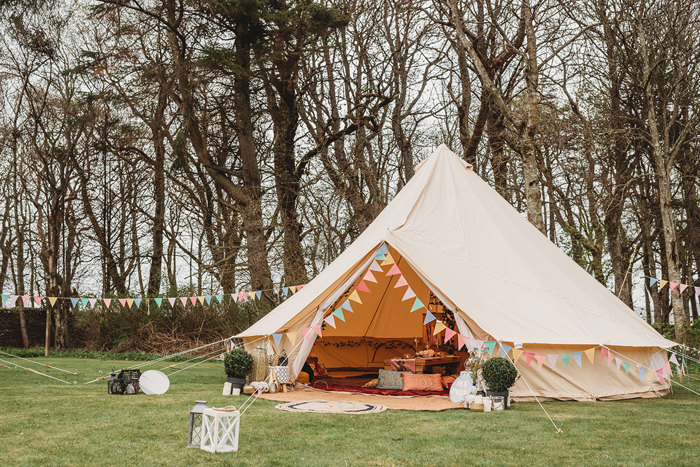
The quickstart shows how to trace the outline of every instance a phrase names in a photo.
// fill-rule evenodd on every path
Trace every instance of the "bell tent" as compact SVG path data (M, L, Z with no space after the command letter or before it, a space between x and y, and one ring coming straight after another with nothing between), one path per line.
M535 396L552 399L595 400L661 396L669 391L670 368L665 349L676 344L666 339L545 237L444 144L417 167L416 173L365 231L312 281L239 335L249 352L263 341L288 355L293 379L298 375L310 353L329 369L380 369L386 360L415 351L431 335L462 350L485 346L490 354L513 360L521 376L510 392L515 399L528 399Z

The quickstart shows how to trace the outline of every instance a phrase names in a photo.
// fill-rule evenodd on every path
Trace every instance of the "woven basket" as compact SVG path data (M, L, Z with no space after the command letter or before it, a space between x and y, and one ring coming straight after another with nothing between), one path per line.
M275 372L276 380L281 384L285 384L290 383L290 374L288 366L270 366L270 370Z
M252 352L253 360L253 367L251 375L251 381L264 381L268 374L268 359L265 350L257 348Z

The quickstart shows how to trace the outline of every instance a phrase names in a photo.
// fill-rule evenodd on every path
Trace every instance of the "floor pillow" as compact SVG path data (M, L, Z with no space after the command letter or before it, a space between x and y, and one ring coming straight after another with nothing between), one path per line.
M442 378L440 374L420 374L402 373L403 383L403 391L443 391Z
M396 389L403 390L404 383L401 376L403 372L385 370L380 368L379 372L377 388L386 389Z

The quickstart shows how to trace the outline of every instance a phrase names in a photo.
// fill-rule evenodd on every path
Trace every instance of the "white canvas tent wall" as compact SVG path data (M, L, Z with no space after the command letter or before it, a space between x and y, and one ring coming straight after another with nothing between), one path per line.
M261 337L279 333L297 332L322 320L336 300L364 273L373 258L376 248L385 242L395 249L426 285L454 313L461 333L474 335L477 339L522 344L525 351L564 354L603 344L653 371L666 365L666 348L676 345L663 337L547 239L466 164L442 144L432 155L418 166L415 175L363 233L334 261L306 286L238 336L251 349ZM651 397L665 394L669 388L668 381L640 381L635 371L629 374L598 362L592 364L584 358L581 368L574 364L552 368L547 364L540 368L535 364L528 367L523 359L517 362L518 369L539 397L583 400L634 397ZM280 345L289 354L294 376L298 374L313 345L313 339L295 345L285 336ZM511 392L515 397L527 398L533 394L521 378Z

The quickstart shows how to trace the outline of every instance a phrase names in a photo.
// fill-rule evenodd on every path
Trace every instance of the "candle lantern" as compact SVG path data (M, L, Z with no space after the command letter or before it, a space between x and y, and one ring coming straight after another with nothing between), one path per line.
M187 448L200 448L202 432L202 421L204 409L207 408L206 401L197 400L196 403L189 413L190 414L189 421L188 441Z

